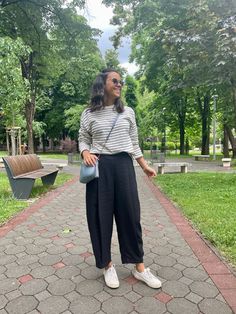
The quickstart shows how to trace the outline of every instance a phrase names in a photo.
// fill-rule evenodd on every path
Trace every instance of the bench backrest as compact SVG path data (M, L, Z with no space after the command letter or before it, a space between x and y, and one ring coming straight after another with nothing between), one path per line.
M43 167L37 155L35 154L30 154L28 155L21 155L13 156L3 157L4 162L5 161L9 168L11 172L13 177L30 172L40 169L44 168Z

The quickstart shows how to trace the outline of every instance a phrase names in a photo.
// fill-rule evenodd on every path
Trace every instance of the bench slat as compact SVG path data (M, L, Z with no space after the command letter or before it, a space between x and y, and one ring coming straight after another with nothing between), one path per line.
M11 170L13 177L19 176L19 175L37 170L42 169L43 167L37 155L35 154L32 154L28 155L21 155L4 157L4 158L7 162Z
M24 178L35 179L40 178L49 174L56 172L58 172L58 170L56 169L43 169L35 171L25 174L24 174L14 177L14 179Z

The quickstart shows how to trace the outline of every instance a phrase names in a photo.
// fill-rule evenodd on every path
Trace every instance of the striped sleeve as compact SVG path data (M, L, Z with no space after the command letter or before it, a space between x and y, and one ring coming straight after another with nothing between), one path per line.
M130 108L131 114L131 123L130 132L130 136L132 143L134 151L133 150L133 155L135 159L136 159L143 156L143 155L140 148L139 143L137 127L136 122L135 113L132 108Z
M92 141L92 137L89 131L88 115L88 111L86 109L82 114L81 116L79 134L79 149L81 154L84 150L88 150L90 151Z

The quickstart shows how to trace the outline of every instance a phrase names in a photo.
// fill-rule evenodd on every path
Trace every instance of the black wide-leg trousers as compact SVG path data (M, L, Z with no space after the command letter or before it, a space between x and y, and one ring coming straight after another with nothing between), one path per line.
M143 249L142 232L140 222L140 206L137 188L136 178L132 159L128 153L123 152L118 154L110 155L100 155L99 160L99 178L93 180L86 185L86 202L88 226L97 267L102 268L106 267L112 259L111 256L111 242L113 226L113 216L115 218L117 229L122 263L143 263Z

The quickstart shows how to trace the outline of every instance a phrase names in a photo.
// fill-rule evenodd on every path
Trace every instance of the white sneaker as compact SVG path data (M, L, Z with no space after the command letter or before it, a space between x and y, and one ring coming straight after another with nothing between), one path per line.
M152 274L149 268L147 268L142 272L138 272L135 268L132 272L133 276L137 279L146 283L149 287L154 288L160 288L162 285L161 281L155 276Z
M106 285L110 288L118 288L119 286L119 282L118 278L114 265L113 265L107 269L104 270L104 277Z

